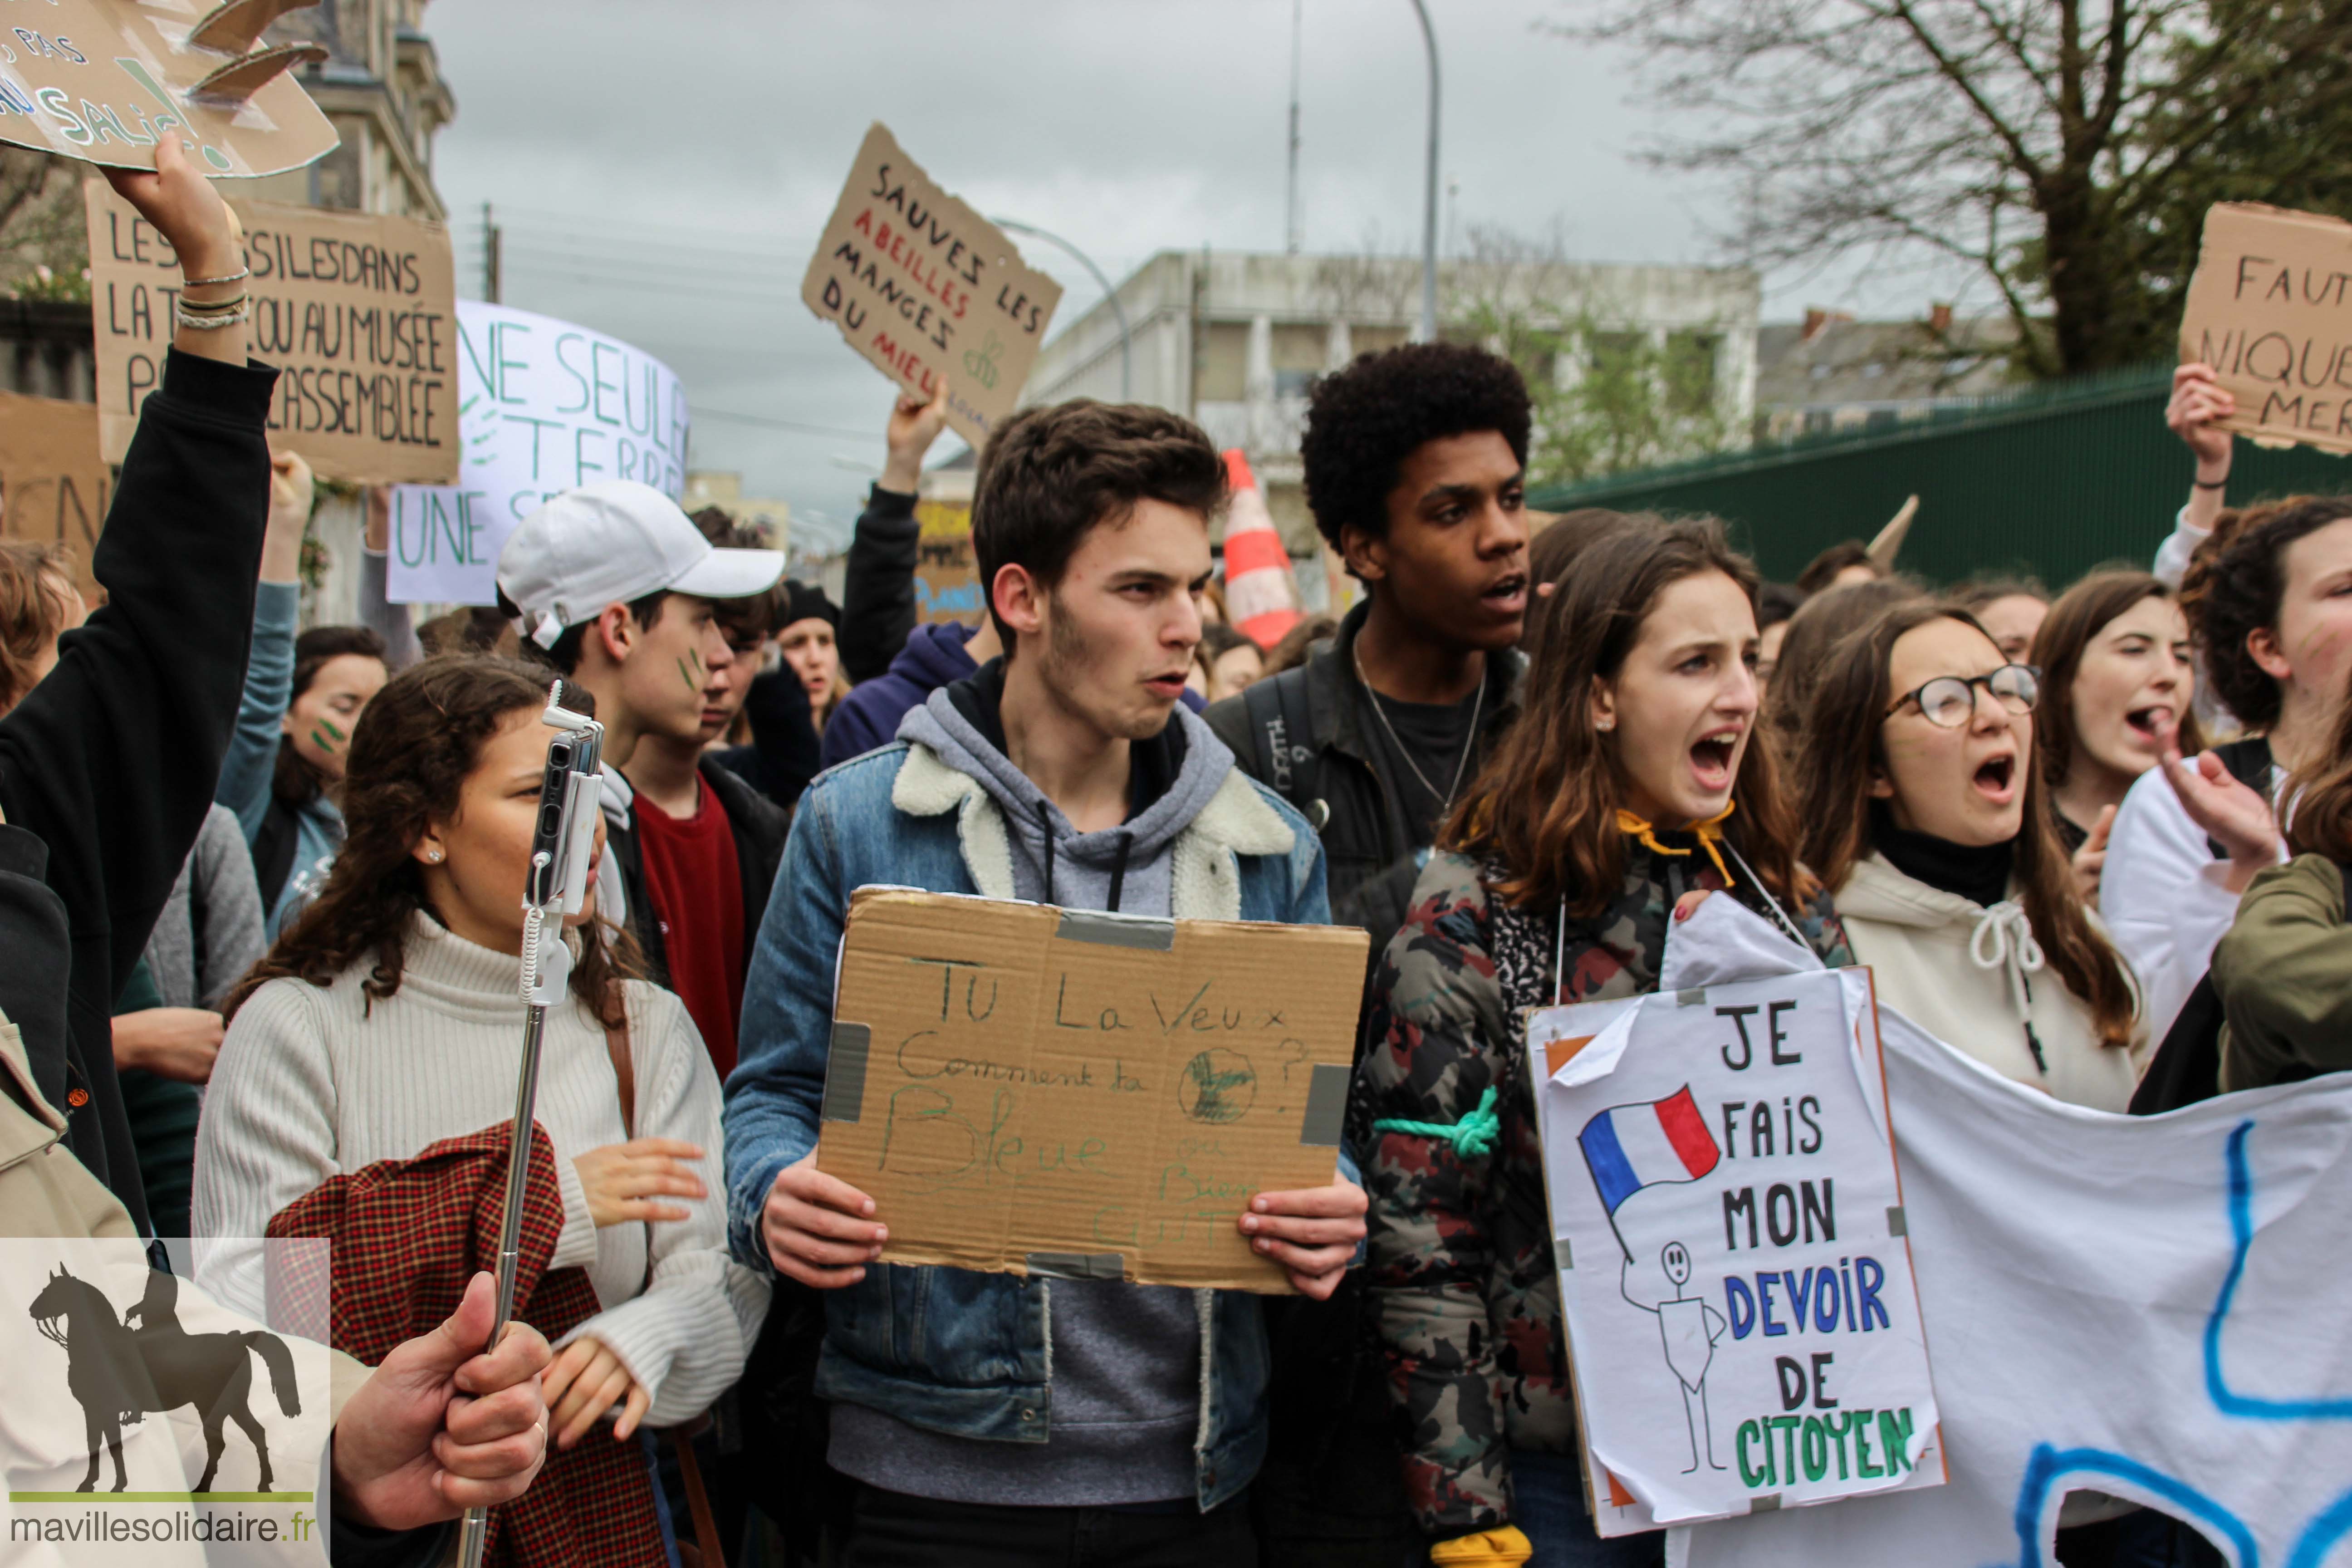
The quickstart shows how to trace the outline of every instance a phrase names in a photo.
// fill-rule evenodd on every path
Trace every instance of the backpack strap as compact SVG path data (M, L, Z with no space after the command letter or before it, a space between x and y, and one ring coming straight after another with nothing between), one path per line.
M1242 693L1250 727L1256 776L1301 812L1318 834L1329 817L1329 809L1320 792L1320 757L1314 740L1313 710L1305 666L1298 666L1252 684Z
M273 795L251 846L264 916L274 910L290 875L299 837L299 824L294 813Z

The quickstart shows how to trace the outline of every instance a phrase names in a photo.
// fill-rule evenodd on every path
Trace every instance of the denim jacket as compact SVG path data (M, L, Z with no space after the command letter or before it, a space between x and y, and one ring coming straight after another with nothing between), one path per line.
M859 886L885 884L1001 899L1014 897L1010 840L1001 811L976 783L919 745L898 743L835 767L814 781L801 801L745 983L739 1065L727 1082L725 1157L731 1248L745 1266L772 1273L761 1238L761 1214L779 1172L815 1146L830 1038L836 958L850 894ZM959 1437L1044 1443L1050 1427L1049 1280L936 1267L879 1266L856 1284L826 1293L827 1327L817 1373L818 1394L880 1409L901 1420ZM1329 923L1322 848L1302 816L1236 769L1174 844L1172 912L1177 918ZM1198 1502L1205 1510L1229 1500L1254 1478L1265 1450L1268 1351L1259 1302L1246 1292L1196 1291L1202 1342L1202 1411L1196 1443Z

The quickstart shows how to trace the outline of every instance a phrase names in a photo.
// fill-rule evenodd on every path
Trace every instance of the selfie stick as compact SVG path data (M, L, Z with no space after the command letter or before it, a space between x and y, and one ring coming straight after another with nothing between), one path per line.
M523 900L524 922L520 982L526 1018L499 1238L495 1318L488 1343L495 1347L511 1316L520 1261L520 1226L525 1201L546 1010L563 999L572 960L562 936L565 920L581 912L593 868L595 826L600 809L602 725L564 707L564 683L554 679L541 721L558 731L549 747ZM487 1544L488 1509L469 1508L463 1516L460 1561L464 1568L480 1568Z

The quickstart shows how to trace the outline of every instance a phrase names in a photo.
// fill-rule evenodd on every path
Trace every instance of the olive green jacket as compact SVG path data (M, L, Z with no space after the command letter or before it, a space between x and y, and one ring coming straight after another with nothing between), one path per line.
M2346 922L2345 876L2340 868L2325 856L2300 855L2288 863L2258 872L2243 896L2235 923L2215 950L2210 974L2225 1018L2221 1045L2221 1088L2226 1092L2286 1082L2352 1068L2352 927Z

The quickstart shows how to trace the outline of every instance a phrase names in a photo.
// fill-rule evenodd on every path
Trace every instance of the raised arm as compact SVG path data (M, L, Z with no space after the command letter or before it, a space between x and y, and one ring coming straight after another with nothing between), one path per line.
M2222 508L2233 455L2233 437L2219 424L2235 412L2234 396L2221 387L2210 366L2194 363L2177 368L2166 413L2167 424L2189 449L2195 464L2189 499L2176 520L2175 531L2159 546L2152 570L2155 574L2177 589L2196 546L2209 536Z
M310 469L298 454L272 455L268 518L253 611L252 635L234 731L221 763L214 798L235 815L248 844L257 837L268 806L284 714L290 700L300 593L299 561L301 543L310 514L313 486Z
M942 378L931 402L900 395L886 426L887 465L856 523L846 562L839 643L843 672L853 683L874 679L885 673L914 628L917 617L914 580L920 527L914 514L923 458L945 426L947 389Z

